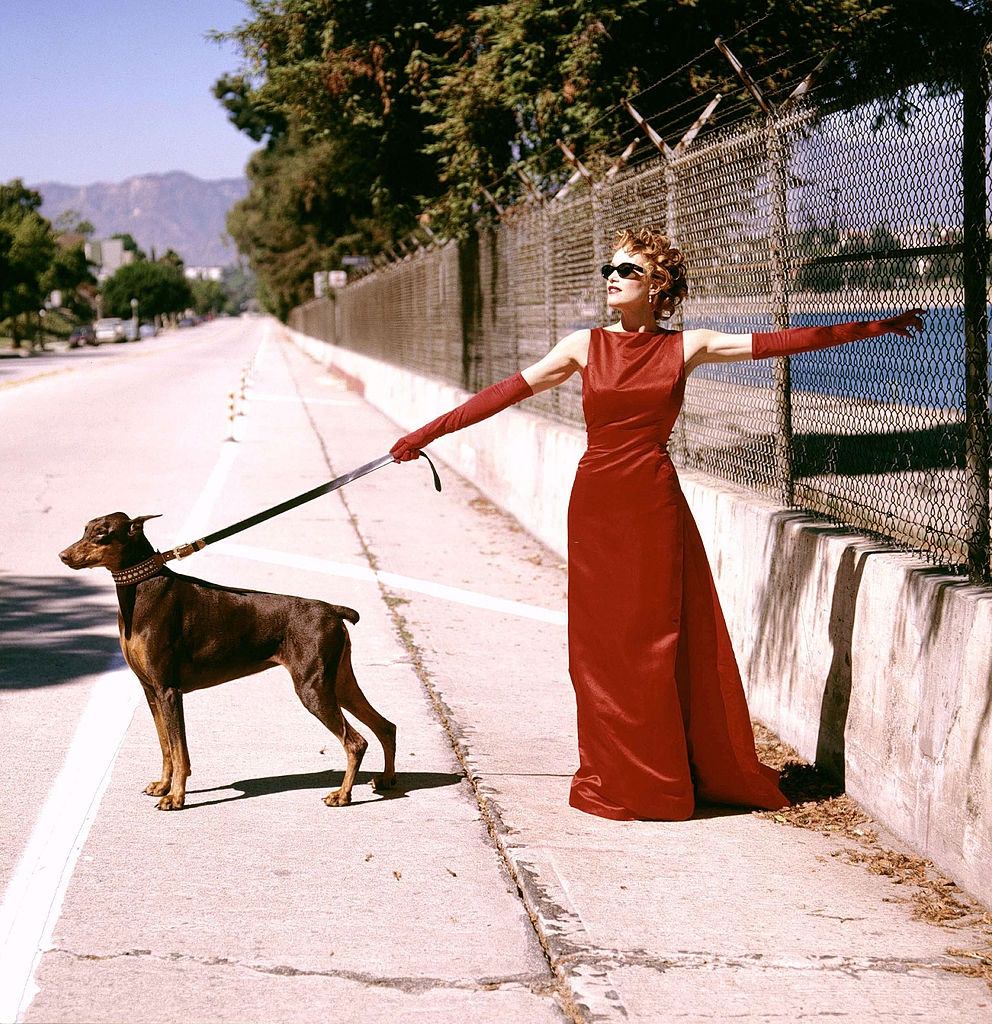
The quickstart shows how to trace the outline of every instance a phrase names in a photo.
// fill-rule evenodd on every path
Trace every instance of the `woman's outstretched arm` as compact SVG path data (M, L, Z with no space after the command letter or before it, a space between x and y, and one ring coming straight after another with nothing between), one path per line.
M421 449L439 437L481 421L526 398L560 384L581 367L577 357L581 346L581 335L588 332L576 332L562 340L545 356L535 364L482 390L464 403L399 439L389 451L396 461L407 461L418 458Z
M820 327L801 327L772 332L758 332L750 334L728 334L706 330L685 331L687 371L700 363L737 361L787 355L816 350L890 333L908 337L912 336L912 329L923 330L922 309L914 309L893 317L876 321L852 322Z

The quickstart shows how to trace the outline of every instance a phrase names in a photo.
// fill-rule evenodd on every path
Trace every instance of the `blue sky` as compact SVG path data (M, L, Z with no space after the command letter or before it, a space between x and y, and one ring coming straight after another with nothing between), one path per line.
M247 19L247 8L237 0L0 0L0 182L19 176L29 183L56 181L78 185L104 181L119 182L130 175L183 170L204 178L239 177L255 144L231 126L210 88L221 73L238 69L238 53L231 44L218 45L204 38L209 29L227 29Z

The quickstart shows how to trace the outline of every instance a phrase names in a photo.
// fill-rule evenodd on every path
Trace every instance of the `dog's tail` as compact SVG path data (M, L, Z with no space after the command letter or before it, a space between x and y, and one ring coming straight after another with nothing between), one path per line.
M349 607L336 605L329 605L335 613L350 622L354 623L358 623L360 618L359 613L355 610Z

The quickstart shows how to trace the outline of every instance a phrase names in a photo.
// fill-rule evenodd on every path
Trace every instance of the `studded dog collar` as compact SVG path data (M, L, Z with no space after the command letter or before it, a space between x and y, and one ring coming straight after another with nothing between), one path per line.
M152 557L140 563L122 570L111 573L116 585L133 585L153 577L159 573L163 567L166 560L162 553L156 552Z

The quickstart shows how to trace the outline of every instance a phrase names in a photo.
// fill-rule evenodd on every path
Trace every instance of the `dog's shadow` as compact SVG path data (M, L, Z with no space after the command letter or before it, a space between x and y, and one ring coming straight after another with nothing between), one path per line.
M187 789L187 797L231 790L237 791L237 795L185 804L186 811L222 803L301 790L329 790L339 788L344 778L344 771L322 771L310 773L267 777L235 781L227 785L201 789ZM456 785L465 778L461 774L421 772L397 772L395 786L389 790L357 792L359 786L367 786L372 779L374 772L358 772L352 797L352 805L402 798L411 792Z

